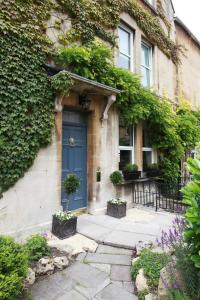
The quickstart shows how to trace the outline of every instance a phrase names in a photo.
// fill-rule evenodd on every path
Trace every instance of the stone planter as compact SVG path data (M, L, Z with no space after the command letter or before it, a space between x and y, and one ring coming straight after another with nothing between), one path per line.
M64 220L62 221L54 215L53 217L52 228L52 233L60 239L64 239L74 235L76 233L77 221L77 217L75 216L72 218L68 220Z
M141 171L123 171L123 174L124 180L128 181L131 180L135 180L139 178L141 174Z
M126 203L116 204L115 204L108 202L107 205L107 215L111 216L115 218L121 218L126 216Z

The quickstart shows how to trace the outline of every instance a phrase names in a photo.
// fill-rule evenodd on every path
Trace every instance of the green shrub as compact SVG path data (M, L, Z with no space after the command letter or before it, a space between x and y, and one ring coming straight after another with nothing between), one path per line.
M175 290L172 289L168 290L168 296L169 300L192 300L190 299L195 300L191 298L191 299L187 297L184 293L179 290Z
M110 176L110 180L113 184L114 185L120 184L123 180L123 179L122 175L120 171L114 171Z
M139 300L145 300L145 296L149 294L149 293L148 289L145 289L141 291L138 293L138 296Z
M69 174L65 179L63 185L64 183L64 187L67 194L71 194L76 192L78 189L80 185L80 180L76 174Z
M144 270L144 274L147 279L148 284L150 288L154 289L158 287L159 280L160 276L160 272L162 268L164 268L169 261L169 257L165 254L154 253L149 250L143 250L140 257L134 264L132 267L131 274L132 272L132 278L135 280L138 273L141 268L145 269Z
M28 261L27 254L24 248L13 240L12 238L8 237L0 236L0 300L16 300L19 294L23 287L23 282L26 276L28 268Z
M185 231L185 237L186 241L190 248L190 252L191 258L196 267L200 269L200 161L199 157L196 159L189 159L187 165L190 172L193 176L193 180L186 187L182 189L184 202L188 207L185 216L187 224L187 227Z
M27 251L29 258L30 261L36 261L45 256L47 256L50 254L50 250L48 246L46 238L40 235L33 235L28 239L26 244L25 247Z
M130 163L126 165L124 170L130 172L134 171L138 171L138 166L135 164L130 164Z

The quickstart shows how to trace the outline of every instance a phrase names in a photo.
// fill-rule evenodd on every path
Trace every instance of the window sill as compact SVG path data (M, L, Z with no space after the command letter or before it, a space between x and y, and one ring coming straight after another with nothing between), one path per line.
M141 178L133 180L125 181L121 182L123 183L117 184L117 186L121 186L130 185L134 183L138 183L143 182L152 181L161 177L144 177L146 178Z

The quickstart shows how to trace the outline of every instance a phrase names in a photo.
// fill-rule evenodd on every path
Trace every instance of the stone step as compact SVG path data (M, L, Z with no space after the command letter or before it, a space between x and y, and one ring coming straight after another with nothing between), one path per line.
M98 263L116 265L121 265L130 266L131 264L131 256L116 254L118 255L111 254L93 253L88 253L85 258L84 261L84 262L89 263Z

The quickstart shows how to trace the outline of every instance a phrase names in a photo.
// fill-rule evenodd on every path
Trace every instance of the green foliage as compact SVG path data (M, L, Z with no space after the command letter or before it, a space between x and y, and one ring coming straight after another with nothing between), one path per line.
M190 257L190 246L183 244L183 245L176 247L175 251L176 261L175 269L177 270L180 275L181 280L182 284L184 287L184 291L188 298L189 299L195 300L199 300L200 298L200 272L194 265ZM175 298L171 298L175 300L177 299Z
M139 300L145 300L145 296L149 294L149 293L148 289L145 289L141 291L138 293L138 296Z
M60 94L64 96L68 96L70 88L71 88L72 84L72 80L68 72L66 71L61 71L55 75L51 77L51 84L52 88Z
M161 99L155 94L148 89L142 87L139 76L128 71L114 66L111 60L112 54L110 50L102 44L97 43L93 43L88 46L74 46L70 48L60 48L56 57L56 61L58 65L64 67L68 70L90 79L119 89L120 93L117 98L116 104L120 112L121 117L124 123L128 125L132 125L144 120L148 123L148 127L152 134L152 138L153 146L158 149L159 159L160 162L159 167L163 173L166 181L172 181L179 176L179 164L185 152L189 150L199 141L200 137L197 129L200 123L200 112L193 113L187 106L181 106L177 112L174 111L170 102L166 99Z
M120 171L114 171L110 176L110 181L111 181L113 185L117 185L121 183L122 183L123 179L123 177Z
M168 296L169 300L188 300L192 299L193 300L193 298L188 298L184 293L177 289L176 290L172 289L169 289L168 292Z
M30 237L27 241L25 245L25 248L28 254L29 260L32 261L36 261L45 256L47 256L50 254L50 250L48 246L46 238L38 234Z
M80 1L70 0L59 0L58 2L62 11L68 13L72 20L72 29L68 32L60 36L60 41L65 45L75 41L81 40L83 44L87 44L93 42L96 36L114 45L116 39L113 30L116 29L120 22L120 14L123 12L127 13L136 20L137 24L144 32L150 42L156 45L170 58L177 64L179 61L179 55L181 48L175 44L163 30L158 17L151 14L148 10L144 8L135 0L107 0L103 1L95 0ZM164 21L168 30L169 30L169 24L160 6L159 7L159 15Z
M26 252L22 246L14 242L13 238L8 237L0 236L0 299L5 300L16 300L23 287L23 282L26 276L28 268L28 260Z
M125 171L131 172L132 171L138 171L138 166L135 164L130 164L130 163L125 166Z
M76 174L68 174L63 183L66 193L69 195L76 192L80 186L80 180Z
M1 78L0 89L0 188L3 192L16 183L17 180L24 175L25 171L31 166L40 148L45 146L51 141L51 131L53 124L53 100L50 82L45 71L43 70L42 65L47 59L47 52L49 45L44 30L44 24L48 18L51 5L50 0L38 1L31 0L27 1L13 0L6 0L1 2L0 16L1 20L0 25L0 53L1 61L0 76Z
M145 269L144 270L144 274L147 279L149 287L153 289L157 288L158 286L160 276L160 272L162 268L164 268L169 261L168 255L164 254L154 253L149 250L143 250L140 257L134 264L131 269L132 277L135 280L138 273L141 268Z
M197 268L200 268L200 161L199 157L196 159L189 159L187 165L188 169L193 176L193 180L182 190L183 194L184 203L188 205L188 208L185 215L187 223L187 228L185 234L186 241L190 247L191 254L191 258Z

